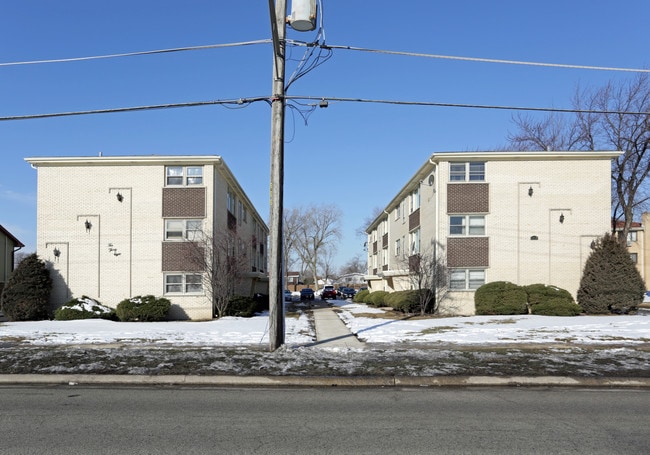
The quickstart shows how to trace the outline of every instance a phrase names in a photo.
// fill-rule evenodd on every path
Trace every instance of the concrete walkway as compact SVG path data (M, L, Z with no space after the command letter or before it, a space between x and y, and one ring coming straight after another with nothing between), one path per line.
M317 341L306 346L310 347L338 348L359 349L363 349L365 345L348 329L332 308L327 307L313 308L314 321Z

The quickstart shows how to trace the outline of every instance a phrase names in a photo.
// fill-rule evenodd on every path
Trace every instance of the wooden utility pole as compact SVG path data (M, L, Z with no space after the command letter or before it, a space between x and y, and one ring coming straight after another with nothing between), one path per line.
M270 308L269 321L269 332L270 350L274 351L284 344L285 338L284 303L283 280L282 272L283 268L283 209L284 163L284 129L285 107L285 47L287 4L287 0L277 0L274 5L273 0L269 0L269 4L273 39L274 59L272 109L271 142L270 213L270 234L269 295Z

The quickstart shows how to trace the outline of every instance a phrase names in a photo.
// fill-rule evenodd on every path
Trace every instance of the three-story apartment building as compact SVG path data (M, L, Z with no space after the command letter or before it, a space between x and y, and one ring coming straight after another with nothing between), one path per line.
M248 256L250 267L237 291L241 294L268 293L267 260L268 228L220 156L153 156L44 157L26 159L37 171L37 253L50 267L54 285L50 303L53 309L75 297L89 296L114 309L121 300L140 295L164 296L172 302L171 319L209 319L213 317L213 307L202 279L204 271L190 257L196 249L193 242L205 235L217 236L235 233L240 242L233 254Z
M439 289L441 313L474 314L474 291L483 284L496 281L507 281L522 285L540 283L561 287L576 295L584 263L591 252L591 243L610 229L611 205L611 161L620 153L607 151L581 152L455 152L433 153L366 230L368 237L368 282L370 290L394 291L414 288L409 277L409 258L417 254L432 254L444 264L448 273L444 289Z

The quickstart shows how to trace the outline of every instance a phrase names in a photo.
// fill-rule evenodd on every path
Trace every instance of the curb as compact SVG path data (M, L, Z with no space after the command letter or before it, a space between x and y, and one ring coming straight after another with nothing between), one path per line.
M650 378L592 378L549 376L536 377L514 376L495 377L488 376L394 377L390 376L372 377L310 377L288 376L204 376L182 375L111 375L65 374L39 375L25 374L0 374L0 385L106 385L199 386L230 387L395 387L403 388L414 387L581 387L604 388L635 388L650 389Z

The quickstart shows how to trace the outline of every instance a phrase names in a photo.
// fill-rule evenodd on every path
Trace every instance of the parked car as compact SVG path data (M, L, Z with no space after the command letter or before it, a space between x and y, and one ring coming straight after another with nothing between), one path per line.
M305 288L300 291L300 296L301 300L313 300L314 298L314 291L310 288Z
M286 289L284 291L284 301L287 302L291 302L292 300L292 292Z
M335 288L331 285L326 285L321 291L321 295L320 293L321 300L332 299L336 299L337 295Z
M341 289L340 294L343 299L351 298L355 298L354 297L356 293L355 289L349 287L345 287Z

